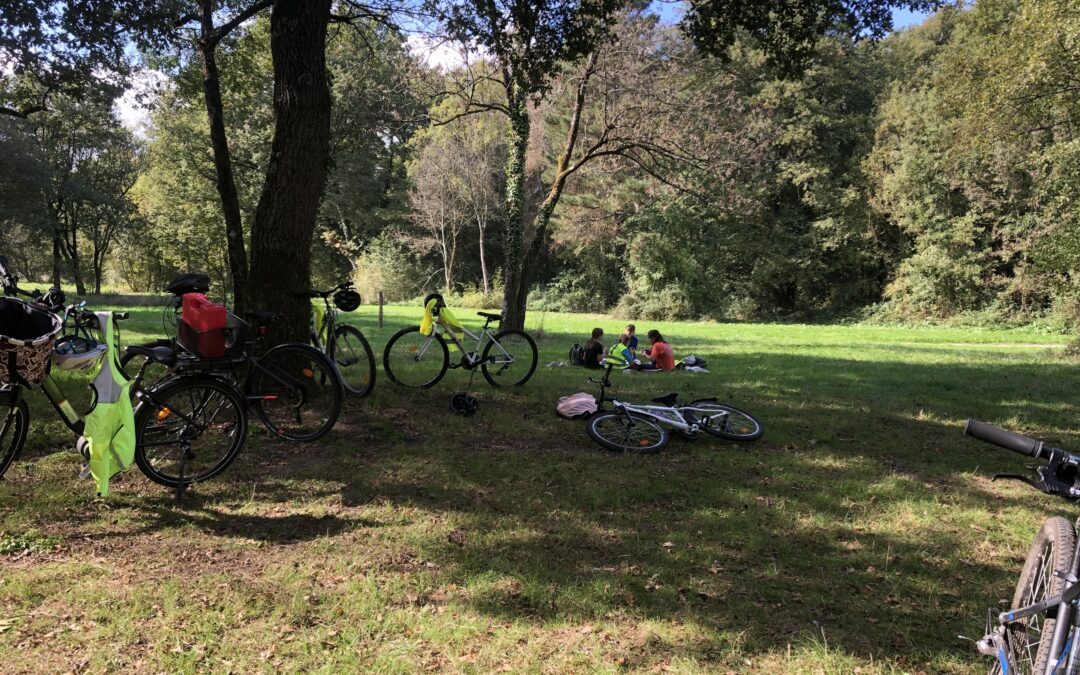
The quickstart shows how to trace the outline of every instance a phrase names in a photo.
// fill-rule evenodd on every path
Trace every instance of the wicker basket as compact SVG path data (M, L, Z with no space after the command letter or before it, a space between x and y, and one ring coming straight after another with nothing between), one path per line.
M29 303L11 297L0 297L0 384L37 384L46 377L55 340L62 329L62 322L56 315Z

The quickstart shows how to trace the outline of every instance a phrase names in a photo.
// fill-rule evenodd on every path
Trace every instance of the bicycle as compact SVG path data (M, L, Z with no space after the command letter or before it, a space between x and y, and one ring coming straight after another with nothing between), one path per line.
M627 403L606 394L607 388L611 387L610 374L615 366L622 364L611 358L606 358L601 362L606 368L603 379L588 378L590 382L601 386L597 402L600 407L606 402L613 403L614 410L597 412L587 419L586 428L588 435L601 446L611 451L649 454L659 452L670 440L669 427L684 438L695 439L702 432L727 440L738 441L753 441L763 436L763 427L760 421L749 413L711 398L698 399L687 404L676 404L677 394L671 393L651 399L656 405L643 405Z
M309 345L298 343L285 343L261 352L261 340L267 325L280 319L275 312L249 312L248 317L257 324L246 341L239 337L248 325L230 314L231 326L225 329L228 333L229 352L221 357L207 358L199 356L194 346L185 347L182 340L160 340L126 348L120 364L127 369L141 357L143 370L150 364L157 364L167 369L159 381L166 382L179 376L207 374L225 381L234 388L271 434L291 442L310 442L322 438L334 427L342 409L344 388L336 367L323 352Z
M389 378L398 385L416 388L429 388L438 383L450 368L464 368L473 372L479 367L485 379L493 386L516 386L525 384L535 372L538 360L537 348L533 338L523 331L508 328L494 333L488 329L492 322L501 322L501 315L487 312L476 312L485 322L479 333L473 333L456 322L440 294L431 294L424 300L425 312L430 312L430 332L424 333L419 325L403 328L390 338L383 352L383 364ZM448 335L456 349L461 352L461 360L455 364L450 363L449 348L443 334ZM477 341L473 350L467 350L465 339Z
M180 378L148 388L143 386L142 370L132 380L130 391L136 402L134 418L136 439L135 461L141 471L153 481L179 489L212 478L226 469L236 457L246 438L247 422L243 401L230 386L212 378L198 377ZM49 371L27 378L25 373L8 370L9 380L0 387L0 478L20 455L25 444L30 423L30 414L24 391L40 388L63 422L72 432L81 436L85 428L85 416L77 412ZM102 329L97 315L78 305L61 308L33 303L31 307L54 318L60 329L40 339L38 346L50 350L56 334L66 330L70 321L73 331L68 337L91 339L90 331ZM39 293L28 293L17 287L17 278L7 272L6 261L0 255L0 276L5 296L44 297ZM102 313L114 322L129 318L126 312ZM148 461L149 448L161 449L158 461ZM171 457L178 466L175 473L165 471L166 461ZM80 450L84 460L89 460L83 446ZM55 314L63 310L63 321Z
M991 674L1074 675L1080 671L1080 616L1077 611L1080 601L1080 547L1077 537L1080 520L1074 525L1063 517L1054 516L1044 522L1032 543L1019 577L1009 609L998 614L996 627L987 626L987 634L975 643L978 652L998 659ZM1033 468L1035 477L1011 474L997 474L994 479L1018 480L1047 494L1074 502L1080 499L1080 456L1058 448L1047 447L1043 442L969 418L963 431L966 435L1045 463Z
M297 293L296 297L305 297L323 302L324 308L313 307L314 313L310 341L313 346L323 352L337 367L346 391L362 398L370 394L375 384L375 359L370 345L360 330L350 325L337 323L338 311L353 312L361 305L361 297L354 289L352 284L347 282L326 291L308 290Z

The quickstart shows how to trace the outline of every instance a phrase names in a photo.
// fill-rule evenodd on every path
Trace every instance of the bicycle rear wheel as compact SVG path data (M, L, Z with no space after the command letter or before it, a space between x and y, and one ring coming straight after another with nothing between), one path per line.
M19 399L19 402L0 403L0 478L2 478L14 460L18 458L26 439L29 422L29 414L26 402Z
M522 385L530 379L536 368L538 360L537 348L532 337L522 331L510 329L497 333L485 347L482 356L482 372L486 380L493 386L507 386Z
M344 325L338 326L328 347L328 355L337 366L345 389L350 393L363 398L372 392L375 382L375 361L371 347L361 332L353 326Z
M714 436L728 440L741 441L751 441L760 438L763 434L763 426L759 420L749 413L733 406L706 399L690 402L687 407L695 410L688 411L703 425L703 430Z
M1030 548L1012 600L1012 608L1026 606L1057 595L1063 591L1065 580L1057 575L1068 575L1075 544L1075 534L1069 521L1061 517L1051 517L1044 522ZM1056 618L1056 610L1047 616L1039 614L1006 625L1006 641L1013 657L1017 673L1021 675L1041 675L1045 670L1049 655Z
M587 420L586 427L589 436L600 445L611 451L649 454L658 452L669 442L669 434L665 429L646 416L631 412L628 418L626 413L618 411L600 413L592 416Z
M140 402L135 415L136 442L135 461L142 472L152 481L173 488L207 480L222 472L234 461L246 438L247 416L245 401L231 384L212 378L184 377L169 381L147 392Z
M289 441L307 442L319 439L332 429L340 414L345 390L336 369L325 354L311 346L302 344L285 344L274 348L258 359L253 366L245 391L260 419L270 432Z
M442 336L435 332L430 335L423 335L418 325L399 330L388 342L383 353L384 367L389 378L399 385L417 388L427 388L435 385L445 374L449 366L449 350Z

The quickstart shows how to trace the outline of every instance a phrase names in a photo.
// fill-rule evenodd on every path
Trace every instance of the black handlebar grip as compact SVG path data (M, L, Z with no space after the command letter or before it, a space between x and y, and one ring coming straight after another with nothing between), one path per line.
M1026 456L1037 458L1042 454L1044 446L1043 442L1022 435L1007 431L973 419L969 419L966 424L964 434Z

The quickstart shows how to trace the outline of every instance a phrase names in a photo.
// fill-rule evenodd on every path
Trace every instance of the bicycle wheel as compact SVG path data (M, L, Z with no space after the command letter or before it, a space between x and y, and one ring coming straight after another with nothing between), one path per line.
M646 416L631 412L628 419L627 414L619 411L598 413L590 417L586 425L587 432L591 438L606 449L617 452L627 452L649 454L655 453L662 449L669 441L669 432Z
M749 413L729 405L706 399L690 402L687 407L695 410L688 411L697 420L703 424L703 430L714 436L728 440L741 441L751 441L760 438L763 434L763 427L760 421Z
M498 332L485 347L482 354L482 371L485 378L492 386L505 386L522 385L530 379L536 368L538 359L537 348L532 337L522 331L510 329Z
M363 398L372 392L375 381L375 361L370 345L359 330L351 326L344 325L337 327L328 347L328 355L337 366L346 391Z
M1044 522L1030 548L1013 597L1011 607L1016 608L1032 604L1061 593L1066 582L1055 573L1067 574L1075 546L1075 534L1069 521L1061 517L1051 517ZM1056 619L1055 611L1047 615L1038 614L1006 625L1006 643L1011 652L1019 674L1042 674L1045 670Z
M212 378L184 377L168 381L148 391L140 402L135 415L136 440L135 461L141 471L152 481L173 488L181 484L181 461L185 486L210 479L225 470L235 459L246 438L247 428L246 404L240 394L231 384Z
M317 440L330 431L340 415L344 393L344 389L336 369L325 354L311 346L302 344L285 344L272 349L256 361L249 375L245 391L260 419L270 432L289 441L304 442Z
M16 403L0 404L0 478L2 478L10 466L19 455L26 440L29 422L29 414L26 402L21 400Z
M435 332L428 336L421 334L417 325L399 330L388 342L383 353L384 367L389 378L398 385L417 388L427 388L436 384L445 374L449 365L449 350L442 336Z

